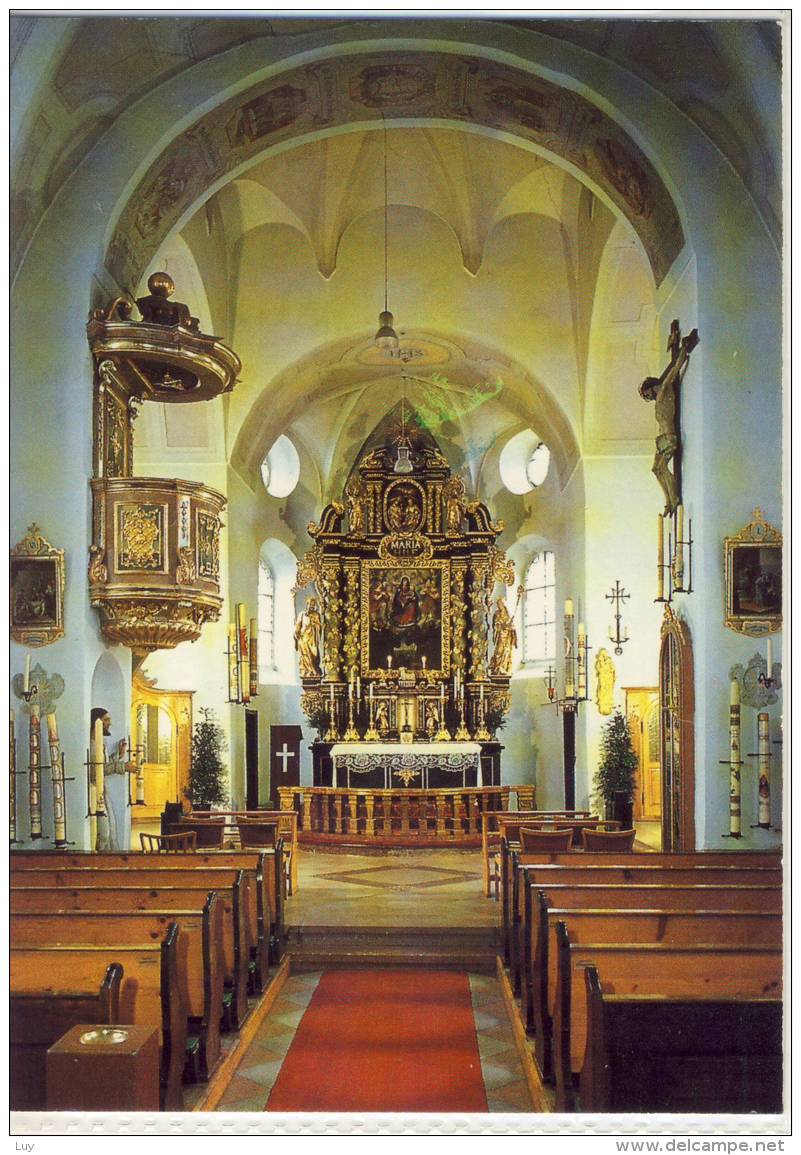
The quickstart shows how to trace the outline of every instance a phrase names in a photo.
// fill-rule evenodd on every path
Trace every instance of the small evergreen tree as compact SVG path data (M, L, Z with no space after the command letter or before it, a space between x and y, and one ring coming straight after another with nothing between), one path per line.
M638 761L633 746L627 720L618 709L603 728L601 743L601 758L595 779L596 793L611 810L616 792L624 792L631 797L634 791Z
M227 804L227 775L221 756L227 746L224 733L217 721L213 710L205 707L199 711L203 719L195 723L192 739L192 753L189 784L185 792L193 810L208 810L214 806Z

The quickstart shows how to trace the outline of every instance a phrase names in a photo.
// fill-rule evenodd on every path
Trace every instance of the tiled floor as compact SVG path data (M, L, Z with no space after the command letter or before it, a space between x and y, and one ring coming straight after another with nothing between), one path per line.
M498 905L483 897L481 889L481 856L479 850L388 850L379 854L339 853L302 847L299 856L299 891L286 905L286 921L289 926L310 926L493 927L498 923Z
M248 1049L216 1110L226 1112L262 1112L299 1023L319 981L320 972L291 975ZM489 1111L503 1113L532 1111L524 1075L505 1010L497 980L491 976L470 974L469 978L479 1051Z

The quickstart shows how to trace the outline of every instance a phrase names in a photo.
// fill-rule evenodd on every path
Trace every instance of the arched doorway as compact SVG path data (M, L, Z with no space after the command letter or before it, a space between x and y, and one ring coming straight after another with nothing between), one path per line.
M687 624L677 618L667 605L662 626L659 670L660 746L662 773L662 850L695 850L695 830L694 697L692 645Z

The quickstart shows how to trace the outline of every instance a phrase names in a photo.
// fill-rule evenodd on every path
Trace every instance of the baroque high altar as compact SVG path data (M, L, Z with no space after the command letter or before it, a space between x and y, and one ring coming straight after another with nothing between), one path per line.
M330 503L307 529L316 544L298 563L298 589L315 586L294 628L303 687L302 708L320 736L313 746L315 785L338 785L330 754L344 743L382 743L375 753L430 742L428 762L444 763L454 750L434 743L480 743L485 784L498 783L500 748L494 736L510 706L509 684L515 633L503 593L493 599L494 590L514 584L514 566L494 543L504 526L493 522L485 504L466 500L464 480L452 472L436 441L413 414L392 431L392 413L366 445L345 486L343 500Z

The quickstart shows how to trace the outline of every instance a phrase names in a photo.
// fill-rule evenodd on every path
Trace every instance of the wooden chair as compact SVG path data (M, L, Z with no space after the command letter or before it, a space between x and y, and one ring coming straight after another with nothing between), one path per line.
M197 841L196 831L192 830L178 834L166 835L157 835L140 833L140 845L143 853L169 853L192 852L196 851Z
M196 833L196 848L202 848L223 849L225 826L225 820L201 819L181 819L179 823L180 833L192 832Z
M238 819L237 824L242 850L276 848L279 838L279 822L277 818L271 820L249 819ZM292 877L292 848L289 842L285 840L283 858L285 895L291 896L293 892Z
M523 851L528 852L541 850L558 851L568 851L572 844L573 832L572 828L558 828L554 830L537 830L521 827L519 832Z
M631 852L636 838L636 829L627 830L605 831L583 828L581 832L582 836L582 846L585 851L618 852Z

